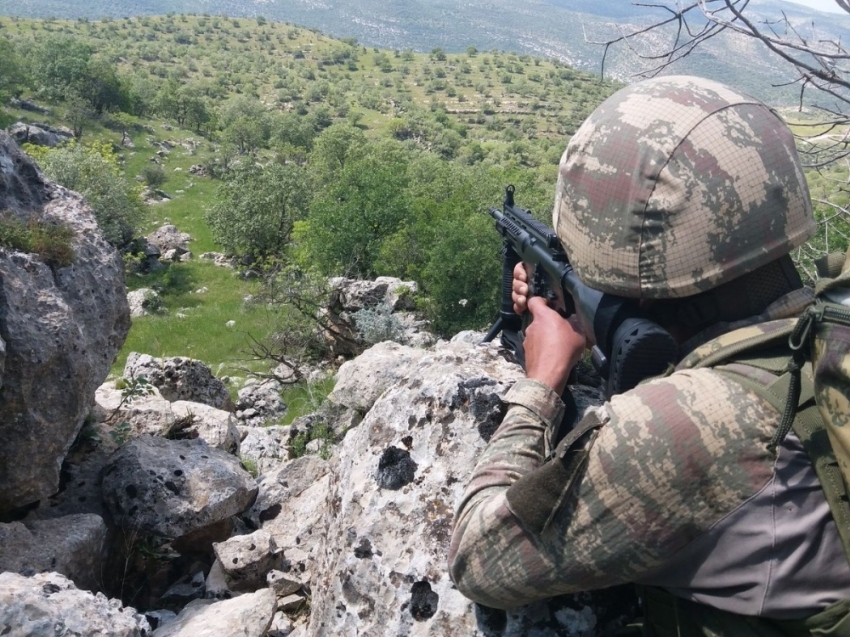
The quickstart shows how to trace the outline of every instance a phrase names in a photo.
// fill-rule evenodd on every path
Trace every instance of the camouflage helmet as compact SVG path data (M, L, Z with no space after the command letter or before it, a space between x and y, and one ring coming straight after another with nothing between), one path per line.
M809 193L790 130L774 111L756 99L716 82L689 76L669 76L644 81L621 89L597 108L574 135L561 160L552 222L581 281L597 290L631 298L661 299L689 296L711 289L783 256L810 238L816 229Z

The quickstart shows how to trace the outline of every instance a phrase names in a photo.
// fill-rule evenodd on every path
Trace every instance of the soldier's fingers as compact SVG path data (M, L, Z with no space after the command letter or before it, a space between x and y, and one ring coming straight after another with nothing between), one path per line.
M527 276L524 264L518 262L513 271L513 277L515 282L518 281L527 282Z

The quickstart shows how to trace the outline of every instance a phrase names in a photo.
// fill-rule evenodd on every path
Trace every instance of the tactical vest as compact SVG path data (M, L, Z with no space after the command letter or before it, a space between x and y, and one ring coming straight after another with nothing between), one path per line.
M718 373L746 387L768 402L784 416L768 447L774 452L792 428L803 445L814 467L836 525L846 557L850 563L850 403L850 252L846 254L831 255L817 264L821 276L816 287L816 301L798 318L777 320L730 332L697 348L680 362L678 369L712 368ZM802 637L814 635L850 637L850 600L842 600L806 620L793 621L741 616L679 598L660 589L643 587L646 616L646 634L658 637ZM772 380L762 383L735 371L735 366L742 364L769 372Z

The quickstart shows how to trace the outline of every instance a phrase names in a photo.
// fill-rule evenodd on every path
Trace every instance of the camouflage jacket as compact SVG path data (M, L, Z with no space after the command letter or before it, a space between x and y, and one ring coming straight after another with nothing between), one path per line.
M766 448L782 417L770 404L713 369L687 370L683 366L672 375L643 384L601 406L594 416L603 422L579 478L566 490L549 524L540 534L526 529L510 506L506 492L519 478L542 468L550 450L554 424L560 422L562 402L547 386L532 380L519 381L504 397L510 409L478 462L456 514L449 559L452 579L466 596L489 607L510 608L550 596L632 582L662 586L679 596L737 613L786 619L806 617L838 599L850 597L850 573L829 510L806 455L792 432L774 457ZM812 297L810 292L781 299L753 322L796 315Z

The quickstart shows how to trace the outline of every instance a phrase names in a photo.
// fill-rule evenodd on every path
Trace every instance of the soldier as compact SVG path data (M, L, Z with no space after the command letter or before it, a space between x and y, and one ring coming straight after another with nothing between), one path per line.
M540 297L528 298L527 273L518 265L513 284L514 309L534 316L525 338L526 376L505 395L508 412L477 464L456 515L449 560L452 579L465 596L488 607L511 608L550 596L635 582L643 596L647 634L661 637L703 635L743 637L850 633L850 568L824 494L796 433L777 434L783 413L753 386L769 386L779 376L740 361L717 369L699 364L717 345L716 337L747 326L798 315L814 298L793 267L788 253L811 237L815 229L809 194L790 131L773 109L725 85L693 77L665 77L642 82L620 90L596 109L571 140L561 160L552 222L580 280L597 290L634 299L680 343L681 361L673 374L646 382L590 412L569 435L557 431L564 407L560 397L568 375L589 343L576 319L565 320Z

